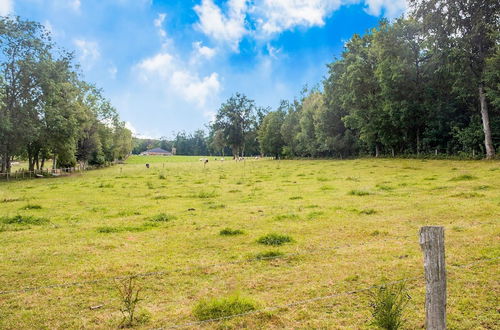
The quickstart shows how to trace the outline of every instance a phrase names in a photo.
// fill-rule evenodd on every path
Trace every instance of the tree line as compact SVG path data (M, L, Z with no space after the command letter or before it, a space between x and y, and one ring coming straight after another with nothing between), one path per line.
M84 165L102 165L125 157L130 153L132 134L120 119L116 110L97 87L82 80L72 53L59 49L52 40L49 32L39 23L14 17L0 17L0 172L11 172L11 162L14 157L27 160L29 170L42 169L47 159L52 159L53 168L74 166L78 162Z
M196 150L206 150L207 154L221 155L230 153L236 156L258 154L293 157L349 157L361 155L433 155L437 154L494 157L500 143L500 2L484 0L409 0L410 14L391 22L384 20L363 35L355 35L346 42L341 56L328 65L328 74L318 87L303 90L298 98L291 101L283 100L275 111L256 106L254 101L242 94L236 93L221 105L213 122L209 125L204 147ZM200 144L202 134L198 130L196 143ZM189 147L177 154L190 153L193 149ZM176 137L172 145L180 142ZM189 140L194 144L194 135Z

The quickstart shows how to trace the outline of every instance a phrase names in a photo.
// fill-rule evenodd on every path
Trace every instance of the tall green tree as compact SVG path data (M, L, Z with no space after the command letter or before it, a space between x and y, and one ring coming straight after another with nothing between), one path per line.
M224 103L221 106L212 125L212 129L216 131L219 130L223 132L226 144L230 146L234 157L244 156L245 150L245 145L248 140L248 138L255 126L256 117L255 112L256 111L255 102L244 95L244 94L237 93L232 96Z
M461 65L462 80L476 87L483 127L486 158L494 158L495 152L491 130L487 96L485 89L485 72L487 59L495 53L495 47L498 43L498 32L500 28L500 2L488 0L410 0L410 5L415 16L423 22L425 28L429 35L437 36L436 40L445 49L451 48Z

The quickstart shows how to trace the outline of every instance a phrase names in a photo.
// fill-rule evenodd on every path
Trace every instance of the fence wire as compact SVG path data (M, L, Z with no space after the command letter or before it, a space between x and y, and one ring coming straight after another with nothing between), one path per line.
M228 320L230 319L252 315L284 309L319 301L330 299L342 296L347 296L369 291L379 288L405 282L405 283L409 283L418 279L424 279L424 273L420 275L414 276L377 285L373 285L366 287L354 290L331 294L330 295L320 296L302 300L296 301L286 304L271 306L246 312L223 317L210 319L199 321L195 321L179 324L174 324L163 327L155 328L153 330L176 329L197 326L205 324ZM452 265L449 267L460 268L467 268L484 262L498 260L500 257L496 257L494 258L482 259L463 265Z

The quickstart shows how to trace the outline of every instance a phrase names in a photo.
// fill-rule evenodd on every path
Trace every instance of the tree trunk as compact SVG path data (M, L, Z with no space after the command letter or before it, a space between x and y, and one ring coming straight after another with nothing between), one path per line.
M483 125L483 129L485 138L484 142L486 151L486 159L492 159L495 155L495 150L493 146L489 117L486 99L486 96L484 92L484 86L481 84L479 88L479 98L480 102L481 114Z
M378 144L376 144L375 147L375 157L376 157L378 158L380 153Z

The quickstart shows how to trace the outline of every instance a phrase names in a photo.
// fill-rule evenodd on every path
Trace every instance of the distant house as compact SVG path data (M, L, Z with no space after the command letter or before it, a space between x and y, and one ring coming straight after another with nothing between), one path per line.
M161 148L156 148L148 150L147 150L141 153L141 155L155 155L166 156L170 156L174 155L172 153Z

